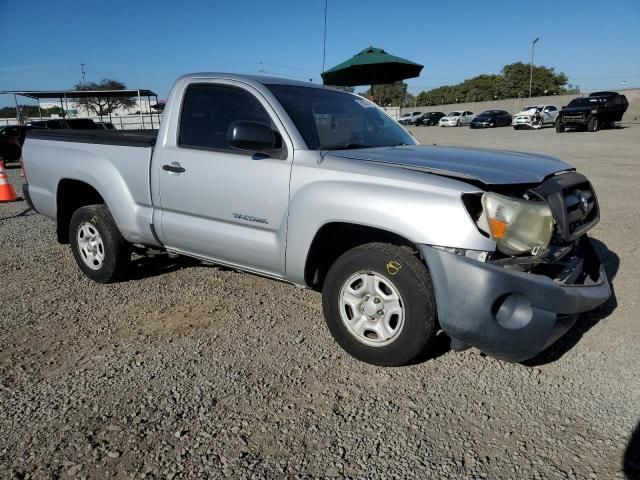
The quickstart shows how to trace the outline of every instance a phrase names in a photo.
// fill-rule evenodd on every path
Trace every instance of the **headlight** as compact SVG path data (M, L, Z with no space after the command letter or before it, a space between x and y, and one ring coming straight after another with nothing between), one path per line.
M483 214L478 221L479 227L487 231L495 242L496 241L498 250L507 255L517 255L527 253L535 253L539 250L547 247L552 236L554 220L551 210L546 204L507 197L493 193L487 191L482 197Z

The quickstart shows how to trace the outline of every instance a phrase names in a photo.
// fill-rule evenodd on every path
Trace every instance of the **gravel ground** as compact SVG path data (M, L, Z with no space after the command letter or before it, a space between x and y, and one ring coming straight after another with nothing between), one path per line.
M96 285L80 274L67 247L55 243L54 223L28 210L24 201L0 205L0 478L465 478L625 478L639 478L640 433L631 436L640 418L638 287L640 224L635 210L640 202L640 125L618 130L557 135L553 130L515 132L509 128L486 131L425 127L412 130L422 143L469 145L544 152L568 160L591 178L599 194L603 219L593 233L614 285L615 297L600 309L582 317L576 327L556 345L525 365L502 363L472 351L451 353L442 337L432 358L416 366L393 369L376 368L351 359L333 342L323 322L319 294L277 282L162 254L138 259L131 280L113 285ZM15 186L21 183L14 168L9 174Z

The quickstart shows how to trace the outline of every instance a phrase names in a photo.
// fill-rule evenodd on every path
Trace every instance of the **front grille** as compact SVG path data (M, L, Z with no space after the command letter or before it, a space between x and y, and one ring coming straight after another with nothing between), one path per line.
M576 172L568 172L550 178L531 191L545 199L549 205L556 221L555 237L556 241L571 242L582 235L599 221L599 209L595 193L591 185L584 176Z
M563 121L568 122L582 122L584 119L582 115L563 115L562 117Z

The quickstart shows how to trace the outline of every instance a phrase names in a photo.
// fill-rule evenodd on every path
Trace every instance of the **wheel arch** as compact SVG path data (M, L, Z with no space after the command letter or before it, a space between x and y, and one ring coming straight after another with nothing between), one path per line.
M324 224L316 231L307 254L304 269L304 276L305 284L315 290L321 290L328 271L331 266L342 254L351 249L369 243L376 242L387 243L416 249L416 245L408 239L396 233L386 230L357 223L333 221Z
M106 204L104 198L97 189L85 181L69 178L63 178L58 183L56 191L56 211L57 239L59 243L65 244L69 244L69 227L72 215L78 209L88 205L97 204Z

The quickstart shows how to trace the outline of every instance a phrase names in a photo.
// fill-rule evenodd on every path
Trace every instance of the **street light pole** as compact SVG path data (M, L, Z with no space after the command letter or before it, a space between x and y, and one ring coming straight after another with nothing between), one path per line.
M530 77L529 94L529 98L531 98L532 94L532 78L533 72L534 56L535 44L539 41L540 37L537 37L537 38L533 40L532 45L531 55L530 72Z

